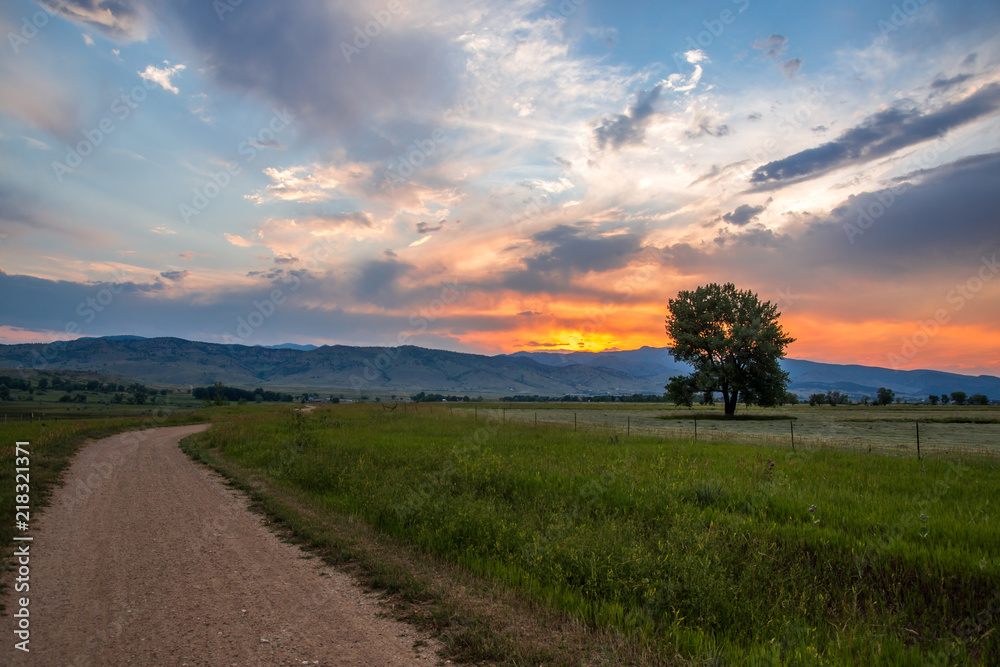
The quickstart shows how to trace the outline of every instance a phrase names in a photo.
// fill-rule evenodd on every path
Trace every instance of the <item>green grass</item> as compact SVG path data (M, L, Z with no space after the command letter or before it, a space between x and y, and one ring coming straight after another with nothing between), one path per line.
M567 424L580 430L614 430L669 438L693 439L694 417L698 419L698 440L751 442L775 445L789 445L792 427L797 445L822 446L916 456L916 421L920 423L921 450L924 456L1000 456L1000 407L903 405L881 406L817 406L799 405L776 408L738 407L736 419L724 419L722 408L677 409L659 404L589 404L553 403L546 407L518 404L501 410L477 408L481 419L486 413L512 421ZM451 406L455 413L473 414L473 408L457 405Z
M657 419L668 420L690 420L697 419L701 420L732 421L786 421L799 419L796 415L765 413L737 414L730 416L725 415L723 412L689 412L687 413L674 413L658 416Z
M660 656L656 661L725 664L995 664L1000 658L1000 532L995 511L1000 485L996 462L887 457L832 450L791 451L787 448L640 437L560 426L472 418L440 407L404 412L355 405L323 407L307 415L263 410L237 415L185 443L193 455L227 461L253 472L274 488L294 491L327 514L355 519L384 535L518 592L534 605L570 616L592 629L634 639ZM285 518L307 540L311 522Z

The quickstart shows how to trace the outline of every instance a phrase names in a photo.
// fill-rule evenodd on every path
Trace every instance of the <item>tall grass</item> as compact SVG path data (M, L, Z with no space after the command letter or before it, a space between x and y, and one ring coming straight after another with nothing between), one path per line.
M1000 563L996 505L1000 484L995 463L910 460L833 451L801 451L718 442L702 443L573 431L564 427L469 419L442 412L389 412L367 406L339 406L307 414L243 414L194 437L197 444L268 476L272 482L303 491L329 511L357 517L430 553L512 586L539 603L559 609L591 625L641 637L655 645L663 657L731 664L914 664L997 663L1000 659Z

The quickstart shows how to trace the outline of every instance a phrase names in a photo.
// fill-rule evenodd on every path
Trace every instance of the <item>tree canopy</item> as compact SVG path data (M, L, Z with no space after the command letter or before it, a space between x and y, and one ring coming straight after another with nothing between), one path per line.
M895 399L895 395L892 390L881 386L877 391L876 404L879 405L884 406L892 404Z
M779 361L785 354L785 349L794 339L786 335L778 321L780 314L773 303L760 301L757 295L747 290L739 290L731 283L720 285L713 283L691 291L681 290L676 299L669 300L665 331L673 341L671 353L676 360L689 363L695 368L689 376L673 376L666 388L668 396L688 405L695 393L714 392L722 393L725 415L734 415L738 401L767 407L779 405L784 398L789 375L780 369Z

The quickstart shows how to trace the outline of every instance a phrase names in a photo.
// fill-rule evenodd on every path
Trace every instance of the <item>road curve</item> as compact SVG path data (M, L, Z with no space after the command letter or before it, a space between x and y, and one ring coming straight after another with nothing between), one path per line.
M358 588L347 575L323 566L318 560L279 540L248 507L245 498L225 486L217 475L187 458L176 446L180 439L206 427L184 426L121 434L88 445L77 455L48 508L32 524L30 591L31 651L27 654L14 648L15 592L7 588L0 663L18 665L425 665L437 663L427 641L411 627L380 616L377 602Z

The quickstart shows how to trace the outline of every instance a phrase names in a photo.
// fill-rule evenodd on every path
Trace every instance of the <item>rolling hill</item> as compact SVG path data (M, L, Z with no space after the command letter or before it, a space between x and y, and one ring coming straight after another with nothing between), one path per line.
M216 344L172 338L144 338L121 336L39 344L0 345L0 368L91 371L177 385L206 385L216 381L235 386L355 390L360 394L419 391L490 396L524 394L552 396L647 393L661 393L669 377L688 370L672 359L667 348L644 347L637 350L598 352L521 352L509 355L488 356L405 346L396 348L339 346L249 346ZM781 364L790 375L790 390L802 396L836 389L853 397L874 396L878 387L890 387L900 397L917 399L958 390L1000 398L1000 378L990 376L975 377L928 370L903 371L854 365L839 365L786 358Z

